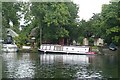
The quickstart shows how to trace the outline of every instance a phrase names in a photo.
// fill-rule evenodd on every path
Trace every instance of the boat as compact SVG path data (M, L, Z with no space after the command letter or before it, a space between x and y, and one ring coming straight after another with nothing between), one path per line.
M46 53L61 53L74 54L96 54L96 53L91 51L90 46L72 46L74 45L70 46L65 46L59 45L47 44L43 44L40 46L40 50L39 48L38 51Z
M18 50L18 48L16 44L3 44L2 47L2 51L5 52L17 52Z
M7 34L7 38L3 41L5 42L1 42L3 43L2 46L2 51L5 52L17 52L18 51L18 47L17 46L13 40L13 37L9 34Z
M111 43L109 46L109 49L113 51L117 50L117 46L115 44Z

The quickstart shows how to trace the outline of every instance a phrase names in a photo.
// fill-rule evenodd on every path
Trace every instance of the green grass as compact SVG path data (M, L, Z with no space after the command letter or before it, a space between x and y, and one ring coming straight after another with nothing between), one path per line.
M96 46L92 46L92 49L98 49L98 47Z

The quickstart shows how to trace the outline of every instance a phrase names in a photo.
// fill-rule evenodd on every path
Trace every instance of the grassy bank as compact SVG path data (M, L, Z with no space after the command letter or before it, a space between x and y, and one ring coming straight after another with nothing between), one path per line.
M91 46L93 52L96 52L98 54L102 54L101 51L100 47L96 46Z

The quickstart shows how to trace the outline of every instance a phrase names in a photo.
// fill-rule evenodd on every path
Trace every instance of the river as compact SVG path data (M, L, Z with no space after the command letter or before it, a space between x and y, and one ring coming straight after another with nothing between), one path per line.
M50 54L32 53L3 53L2 56L3 56L2 69L2 78L38 78L61 78L78 79L97 79L114 78L118 78L118 58L117 54L107 55L78 55L60 54Z

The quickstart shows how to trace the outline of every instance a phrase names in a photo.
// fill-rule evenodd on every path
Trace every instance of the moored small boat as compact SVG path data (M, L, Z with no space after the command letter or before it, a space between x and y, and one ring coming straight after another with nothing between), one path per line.
M53 53L61 53L74 54L96 54L96 53L91 51L90 46L64 46L60 45L46 44L42 44L40 47L40 49L38 49L39 51L47 53L47 52L50 53L50 52Z
M109 46L109 49L113 51L117 50L117 46L115 44L111 43Z
M18 50L18 48L14 41L12 36L9 34L7 34L7 38L1 43L3 43L2 46L2 51L5 52L17 52Z
M17 52L18 50L18 48L16 44L3 44L2 49L3 52Z

